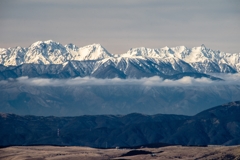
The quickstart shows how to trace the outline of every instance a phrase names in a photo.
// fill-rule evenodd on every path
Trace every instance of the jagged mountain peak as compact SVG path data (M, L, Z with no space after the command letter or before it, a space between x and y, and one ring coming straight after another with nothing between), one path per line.
M83 49L88 49L88 50L90 53L95 52L97 53L95 54L102 54L104 51L105 53L110 55L110 54L101 44L97 44L95 43L90 45L88 45L80 48ZM99 52L96 52L97 51Z
M160 58L173 57L174 52L171 48L167 47L162 48L158 49L157 48L155 49L143 47L138 47L140 48L132 48L126 53L121 56L128 57L149 57Z
M95 44L85 46L80 48L76 47L75 45L71 45L71 44L66 47L67 51L71 54L72 58L72 60L100 60L106 58L113 57L113 55L106 50L102 45L94 43Z
M70 43L64 46L64 47L69 50L69 49L75 51L77 51L79 47L78 47L74 44L72 43Z
M201 48L205 48L207 47L203 44L202 43Z
M92 48L90 47L95 48L104 48L101 44L97 43L95 43L91 44L84 47Z
M132 48L126 53L121 56L125 57L138 56L149 56L157 54L154 49L144 47L141 47L137 48Z
M160 49L167 50L171 49L167 46L166 46Z
M178 46L174 47L171 47L171 50L175 52L182 52L188 50L190 50L185 46Z
M57 42L56 42L52 40L48 40L44 41L39 41L35 42L30 46L33 47L46 45L57 45L55 44L59 45L61 43Z
M203 44L202 45L197 47L192 47L194 48L190 49L191 51L199 54L206 54L203 56L208 56L209 54L209 52L216 53L219 51L214 51L208 48Z

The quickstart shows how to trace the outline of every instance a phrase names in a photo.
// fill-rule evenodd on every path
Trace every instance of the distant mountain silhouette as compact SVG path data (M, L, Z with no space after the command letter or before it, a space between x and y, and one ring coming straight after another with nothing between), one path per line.
M97 147L103 148L106 147L139 146L141 145L162 143L169 144L192 145L240 145L240 100L206 110L194 116L170 115L159 114L155 115L146 115L134 113L126 115L87 115L75 117L57 117L51 116L47 117L37 116L19 116L14 114L0 113L0 146L19 145L71 145Z
M9 113L13 113L18 115L55 116L70 116L106 114L114 114L112 115L120 114L124 115L136 112L146 114L155 114L159 113L166 114L171 114L194 115L213 106L215 106L229 102L239 100L240 90L240 85L232 85L186 86L158 86L136 85L95 85L73 86L69 85L63 86L35 86L19 83L13 80L10 80L6 83L0 83L0 112Z

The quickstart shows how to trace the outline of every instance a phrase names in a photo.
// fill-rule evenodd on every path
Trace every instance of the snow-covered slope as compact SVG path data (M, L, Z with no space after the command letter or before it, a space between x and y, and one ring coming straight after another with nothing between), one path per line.
M0 48L0 64L2 64L6 66L13 65L13 66L17 66L23 63L24 59L24 57L28 49L26 48L18 47L14 47L16 48L10 48L6 49L4 48Z
M80 61L85 60L99 60L111 57L113 57L113 55L109 53L106 49L99 44L94 44L90 45L80 48L79 48L73 44L69 44L65 46L66 49L71 56L71 60L76 60Z
M16 66L27 63L40 64L65 64L69 61L73 61L94 60L98 61L95 67L101 66L112 65L124 73L129 72L128 68L130 64L138 68L152 69L153 66L156 70L163 69L162 67L170 67L174 70L185 72L190 71L195 71L203 73L229 73L240 72L240 53L226 53L219 51L215 51L207 48L203 45L190 49L184 46L179 46L170 48L166 47L158 49L152 49L143 47L131 49L125 53L120 55L114 55L110 53L103 47L99 44L94 44L83 47L80 48L73 44L69 44L64 46L60 43L50 40L46 41L39 41L34 43L27 48L20 47L8 48L9 49L0 48L0 64L7 66ZM166 69L163 73L168 71Z
M70 60L76 60L80 61L85 60L100 60L106 58L114 56L111 54L104 48L99 44L94 44L90 45L80 48L72 44L67 44L69 45L64 46L58 42L55 42L51 40L47 40L49 41L39 41L34 43L27 48L18 47L5 49L3 48L0 49L0 64L7 66L13 65L14 66L20 65L25 63L44 64L62 64Z
M234 70L238 72L240 72L240 53L226 53L219 51L215 51L207 48L203 45L199 46L201 47L194 47L191 49L189 49L184 46L180 46L169 48L170 47L165 47L160 49L156 49L144 48L145 47L131 49L126 53L121 56L126 57L131 57L140 58L146 57L154 59L155 59L178 58L188 63L189 64L198 71L203 73L222 72L234 72Z

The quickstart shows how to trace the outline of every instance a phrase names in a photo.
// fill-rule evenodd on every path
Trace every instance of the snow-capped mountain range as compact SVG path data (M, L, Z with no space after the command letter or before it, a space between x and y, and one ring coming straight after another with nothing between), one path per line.
M184 46L179 46L170 48L166 47L158 49L153 49L141 47L142 48L133 48L125 53L118 55L109 53L104 47L99 44L94 44L86 46L80 48L73 44L69 44L64 46L60 43L50 40L46 41L39 41L34 43L27 48L17 47L5 49L6 48L0 48L0 63L4 69L1 69L2 72L6 68L13 70L17 68L13 66L31 65L40 66L48 66L48 70L54 65L58 66L58 71L51 71L51 73L47 72L47 74L58 74L68 66L71 65L72 69L76 70L73 72L80 72L83 74L76 74L76 76L86 76L100 74L110 74L105 72L111 72L112 76L111 77L129 77L137 77L159 75L171 75L188 72L201 73L233 73L240 72L240 53L226 53L219 51L215 51L207 48L203 45L196 47L190 49ZM139 72L144 73L144 75L138 76ZM44 72L42 68L40 72ZM22 69L20 73L24 72Z
M49 40L47 41L39 41L34 43L27 48L19 47L5 49L3 48L0 49L0 63L6 66L17 66L25 63L42 64L61 64L66 62L70 60L75 60L79 61L86 60L98 60L114 56L111 54L99 44L96 44L90 45L80 48L72 44L69 44L64 46L61 44L57 42L51 41L53 40Z

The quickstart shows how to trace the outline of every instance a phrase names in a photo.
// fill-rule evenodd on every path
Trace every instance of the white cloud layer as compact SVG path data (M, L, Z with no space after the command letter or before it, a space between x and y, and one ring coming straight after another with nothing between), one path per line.
M209 79L205 78L201 78L195 79L191 77L183 77L182 79L176 80L163 80L162 78L155 76L155 77L136 79L121 79L117 78L111 79L100 79L88 77L81 78L79 77L71 79L55 79L35 78L21 77L16 79L16 80L9 79L8 81L0 81L0 85L6 84L13 81L23 84L27 85L36 86L78 86L99 85L133 85L154 86L197 86L218 85L239 85L240 79L240 75L239 73L237 74L222 74L214 75L221 78L225 80L223 81L213 81Z

